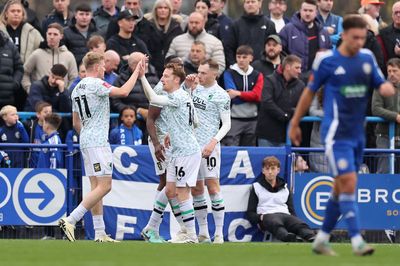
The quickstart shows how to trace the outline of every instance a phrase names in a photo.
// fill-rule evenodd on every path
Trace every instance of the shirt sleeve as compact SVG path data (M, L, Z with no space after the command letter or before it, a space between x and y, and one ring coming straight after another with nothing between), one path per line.
M230 113L230 105L231 101L229 96L226 92L222 92L225 94L221 94L221 96L217 98L216 102L218 107L219 113L222 114L226 113Z
M105 81L101 80L99 80L96 87L96 94L101 97L108 97L111 91L111 89L113 86Z
M180 97L179 99L178 95L174 94L169 94L168 97L168 103L167 105L171 107L179 107L180 103Z
M316 58L316 60L314 61L311 74L309 78L308 84L308 88L310 88L312 92L317 92L321 86L325 83L329 76L328 71L325 60L320 58Z
M385 81L384 76L379 67L376 60L374 55L371 53L372 66L371 79L371 83L370 85L372 88L379 89L379 88Z

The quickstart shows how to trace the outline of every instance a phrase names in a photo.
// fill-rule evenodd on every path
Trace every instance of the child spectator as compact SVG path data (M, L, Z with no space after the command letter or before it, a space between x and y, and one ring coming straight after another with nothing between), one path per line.
M11 162L7 153L3 151L0 150L0 168L10 168L11 166Z
M232 100L231 111L231 129L225 137L222 143L227 146L256 146L256 137L255 133L256 129L258 113L258 106L261 100L261 96L264 83L263 74L254 69L250 64L253 60L253 50L250 46L242 45L236 50L236 63L224 72L224 80L225 88Z
M62 144L59 136L57 131L61 123L62 119L58 114L51 113L44 118L43 129L46 135L46 137L42 144L49 144L53 145ZM63 167L63 160L62 151L58 148L50 148L48 149L42 149L39 155L37 166L39 168L46 168L55 169Z
M7 105L0 109L0 115L4 122L4 126L0 127L0 143L29 143L29 137L22 123L18 119L17 109L11 105ZM3 152L7 152L11 161L11 167L16 168L22 168L25 166L24 159L24 149L18 148L9 148Z
M121 111L119 117L120 122L121 120L121 125L111 130L109 140L111 144L134 145L142 145L142 140L143 134L139 127L135 125L136 117L136 109L131 106L125 106Z
M50 103L44 102L38 102L35 107L36 115L36 120L31 119L26 121L24 124L29 134L30 139L29 140L30 143L39 144L45 141L45 133L43 129L44 118L48 115L52 113L52 107ZM33 148L28 156L28 164L30 168L36 168L39 154L40 148Z

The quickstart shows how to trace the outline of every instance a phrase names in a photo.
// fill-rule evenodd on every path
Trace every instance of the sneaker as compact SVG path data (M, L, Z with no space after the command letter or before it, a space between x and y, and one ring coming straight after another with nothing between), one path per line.
M187 234L183 235L181 235L180 238L181 239L177 239L173 241L172 240L169 242L179 244L185 243L192 244L199 243L198 239L196 235L192 236L191 236Z
M166 242L155 230L151 229L143 229L141 233L141 235L146 242L153 243L164 243Z
M329 256L337 256L336 252L332 249L329 243L330 242L318 242L314 241L312 245L312 250L315 254Z
M41 240L53 240L57 239L54 237L45 235L45 236L42 237Z
M105 235L101 236L95 239L94 241L97 242L106 242L119 243L120 241L112 239L109 235Z
M61 218L58 222L59 227L62 229L69 241L74 242L75 240L74 232L75 228L75 226L68 222L65 218Z
M211 240L209 236L203 235L199 235L198 238L198 242L204 244L210 244L211 242Z
M359 256L363 256L372 255L374 252L374 248L370 246L365 242L363 241L355 250L353 247L353 251L354 255Z
M168 242L175 243L176 241L180 241L184 239L186 236L186 230L182 229L180 230L179 230L175 236L176 237L172 237L169 241L168 239Z
M214 238L213 244L222 244L224 243L224 239L223 236L215 235Z

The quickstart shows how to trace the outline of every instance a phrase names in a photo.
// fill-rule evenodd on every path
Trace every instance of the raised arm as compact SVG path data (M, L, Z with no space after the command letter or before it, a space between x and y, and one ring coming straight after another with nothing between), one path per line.
M151 104L164 106L168 105L168 98L167 96L157 95L153 90L146 77L143 75L140 80L141 80L144 91L146 96Z

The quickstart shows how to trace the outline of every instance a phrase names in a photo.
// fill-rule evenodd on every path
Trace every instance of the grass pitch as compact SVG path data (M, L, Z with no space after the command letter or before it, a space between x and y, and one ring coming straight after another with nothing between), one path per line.
M181 266L199 265L203 266L214 265L247 265L251 266L262 265L280 265L309 266L313 265L324 266L346 266L355 265L370 266L399 265L400 257L400 245L374 245L376 251L373 256L365 257L356 257L352 255L350 244L334 244L334 249L340 255L336 257L324 257L311 254L310 244L253 243L226 243L222 245L204 245L150 244L139 241L127 241L120 243L96 243L92 241L77 241L73 243L60 240L49 241L33 240L0 240L0 266L20 266L25 265L50 266L119 266L168 265Z

